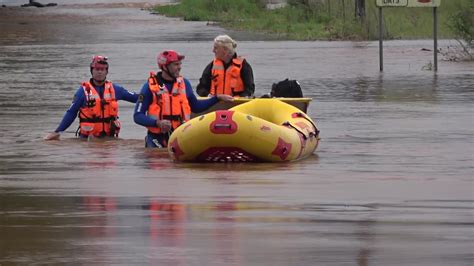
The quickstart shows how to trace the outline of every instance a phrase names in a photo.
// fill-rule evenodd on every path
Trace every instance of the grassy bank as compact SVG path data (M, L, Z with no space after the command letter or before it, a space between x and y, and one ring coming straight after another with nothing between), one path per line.
M364 19L356 18L354 10L355 0L288 0L288 6L270 11L265 8L266 0L181 0L180 4L156 7L156 11L167 16L181 17L185 20L192 21L211 21L220 23L224 27L241 30L271 33L283 39L306 40L327 40L348 39L357 40L378 39L378 10L375 4L375 0L366 0L366 15ZM432 8L384 8L385 38L390 39L399 39L432 38ZM474 5L471 0L444 0L438 10L439 27L438 32L440 38L452 38L456 36L448 25L451 18L458 12L465 9L473 13Z

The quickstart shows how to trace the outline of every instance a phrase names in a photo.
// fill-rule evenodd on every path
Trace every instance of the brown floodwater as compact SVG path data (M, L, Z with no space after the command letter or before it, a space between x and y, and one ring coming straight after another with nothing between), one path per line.
M22 9L18 7L0 8L0 265L71 264L98 265L455 265L473 265L473 243L474 81L472 62L451 62L440 59L438 73L423 69L432 61L432 45L431 40L385 41L385 73L378 73L378 42L314 42L276 41L266 36L226 30L203 22L189 22L148 14L143 2L84 1L82 5L66 5L68 1L50 1L59 3L59 7ZM257 95L268 93L272 83L287 78L300 80L305 96L313 98L307 113L319 123L322 139L318 150L310 158L293 163L218 164L173 163L166 153L144 149L145 129L133 123L133 104L120 103L123 128L119 141L85 142L74 138L77 121L62 136L60 141L45 142L41 138L56 128L81 81L89 78L89 60L93 54L106 54L110 62L110 79L133 91L139 91L150 70L156 71L156 54L163 49L174 49L186 55L182 73L196 86L202 70L212 57L212 39L220 33L228 33L239 41L237 49L253 65ZM457 43L450 40L440 40L441 49ZM18 6L22 1L3 1Z

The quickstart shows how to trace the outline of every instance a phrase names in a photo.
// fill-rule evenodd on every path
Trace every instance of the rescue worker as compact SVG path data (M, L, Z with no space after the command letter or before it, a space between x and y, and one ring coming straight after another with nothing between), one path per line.
M251 97L254 95L255 87L252 68L245 58L238 56L235 50L238 44L228 35L219 35L214 40L213 52L215 55L215 59L207 65L203 72L196 89L197 94L200 96L204 96L220 94L225 94L240 97Z
M185 57L172 50L165 50L158 55L157 60L158 66L161 71L157 73L151 72L149 77L142 87L135 109L134 116L134 121L138 124L147 127L148 131L145 141L145 147L154 148L162 148L167 147L167 142L172 131L180 125L190 119L191 112L199 113L207 109L219 101L233 101L233 97L228 95L217 95L205 100L198 100L194 94L190 82L185 78L180 75L182 61Z
M73 101L56 130L43 138L46 140L56 140L60 138L60 133L66 130L74 121L77 115L79 118L79 127L75 134L82 138L97 137L117 137L121 127L118 117L118 100L124 100L133 103L137 103L138 95L116 84L105 79L108 73L108 66L107 57L103 56L93 56L90 66L90 70L92 77L89 81L83 82L76 92Z

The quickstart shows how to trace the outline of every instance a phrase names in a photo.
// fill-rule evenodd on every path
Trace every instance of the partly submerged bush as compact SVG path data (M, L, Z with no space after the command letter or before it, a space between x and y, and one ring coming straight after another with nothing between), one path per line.
M455 35L455 37L459 44L461 48L452 47L448 47L448 49L440 52L449 60L457 61L458 60L474 60L474 56L472 50L474 47L474 2L470 7L466 9L462 9L451 16L448 21L448 25Z

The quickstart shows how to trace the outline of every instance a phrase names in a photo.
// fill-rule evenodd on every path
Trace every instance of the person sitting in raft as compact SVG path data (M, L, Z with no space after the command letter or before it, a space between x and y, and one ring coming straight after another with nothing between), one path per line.
M94 56L90 64L90 70L92 77L89 81L83 82L76 92L72 104L66 112L62 120L56 130L43 138L46 140L59 140L61 132L65 131L74 121L77 115L79 118L79 127L75 134L82 138L95 137L117 137L120 131L121 125L118 119L118 105L117 101L124 100L135 104L138 99L138 94L129 91L115 83L106 80L109 65L105 56Z
M160 70L158 73L150 72L150 76L143 86L136 104L134 114L134 122L149 129L145 138L145 147L154 148L162 148L167 147L170 134L176 128L190 119L191 112L199 113L207 109L219 101L233 102L233 97L228 95L218 94L208 99L202 100L198 100L194 94L190 82L185 78L180 75L181 68L184 57L173 50L165 50L160 53L157 58L157 63Z
M238 44L228 35L219 35L214 40L213 52L215 55L215 59L207 65L203 72L196 89L197 94L204 97L209 95L224 94L240 97L251 97L254 95L255 87L252 67L250 65L245 58L238 56L235 50Z

